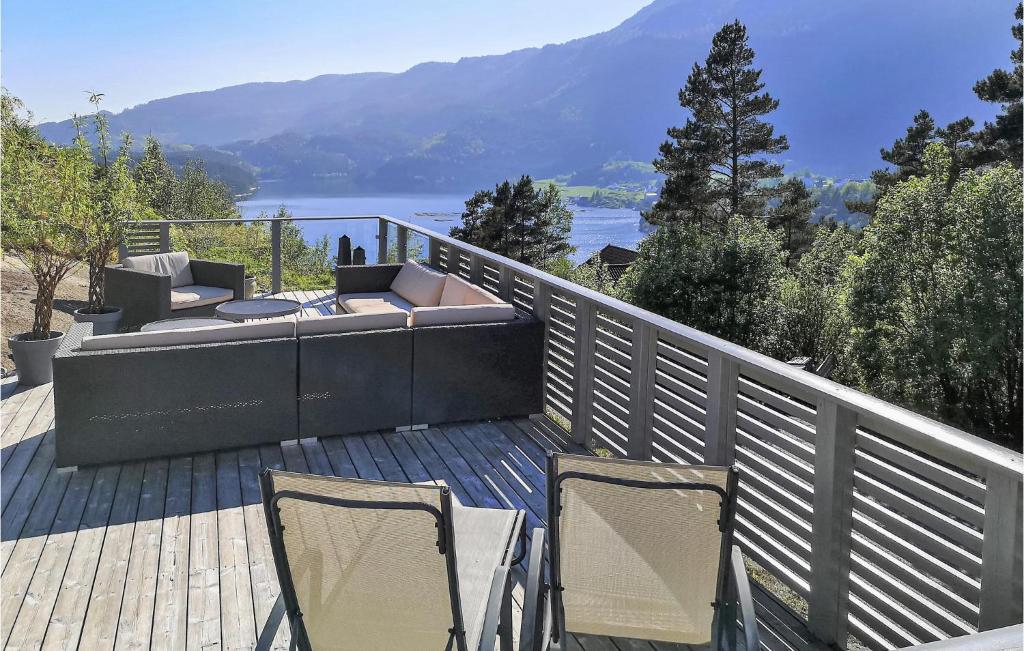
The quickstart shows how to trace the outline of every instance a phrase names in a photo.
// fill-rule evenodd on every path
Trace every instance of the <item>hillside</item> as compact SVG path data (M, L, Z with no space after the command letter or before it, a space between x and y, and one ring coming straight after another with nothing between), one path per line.
M597 169L609 161L650 161L669 126L685 119L675 97L694 61L705 58L713 32L737 16L746 23L769 89L782 102L773 122L792 142L785 162L831 176L862 178L880 163L877 150L899 136L918 108L928 107L940 122L967 114L983 119L993 114L972 95L971 84L1004 61L1010 48L1008 4L934 0L924 12L917 3L868 0L852 4L796 0L783 5L752 1L658 0L612 30L570 42L447 63L424 63L399 74L374 73L324 76L304 81L248 84L152 101L111 117L111 130L154 135L166 143L214 147L234 154L257 168L261 184L284 191L320 193L469 191L524 172L544 179ZM69 122L43 124L42 132L53 140L69 140Z

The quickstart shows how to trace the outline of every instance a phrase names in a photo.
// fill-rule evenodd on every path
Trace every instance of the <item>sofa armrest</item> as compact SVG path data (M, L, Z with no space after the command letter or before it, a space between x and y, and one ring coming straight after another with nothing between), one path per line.
M240 300L244 298L244 288L245 268L244 264L221 262L194 259L189 261L195 285L224 288L233 289L235 300Z
M336 294L372 292L380 292L389 291L391 284L402 268L403 264L382 264L378 265L360 265L336 266Z
M171 277L146 271L132 270L119 267L107 266L104 271L105 281L105 302L108 306L122 307L122 327L132 327L158 320L170 318L170 307Z

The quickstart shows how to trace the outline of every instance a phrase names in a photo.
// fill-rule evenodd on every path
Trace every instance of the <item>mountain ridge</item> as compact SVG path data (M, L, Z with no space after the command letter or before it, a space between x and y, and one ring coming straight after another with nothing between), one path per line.
M547 178L615 160L652 160L667 128L686 120L676 96L694 62L704 60L713 35L721 25L737 17L746 23L769 91L782 102L770 119L793 143L784 161L834 177L863 177L880 163L877 150L899 136L918 108L928 107L940 122L969 114L981 121L995 112L972 97L971 84L1005 61L1012 44L1009 29L1012 7L964 6L952 0L936 0L926 12L914 11L914 3L867 0L854 6L796 0L783 6L746 1L656 0L612 29L562 43L515 50L506 54L465 57L453 62L423 62L399 73L372 72L317 76L306 80L255 82L153 100L111 116L111 130L154 135L167 143L214 147L228 151L258 168L260 176L299 189L318 185L329 191L464 191L524 172ZM71 138L68 121L41 125L44 136L60 142Z

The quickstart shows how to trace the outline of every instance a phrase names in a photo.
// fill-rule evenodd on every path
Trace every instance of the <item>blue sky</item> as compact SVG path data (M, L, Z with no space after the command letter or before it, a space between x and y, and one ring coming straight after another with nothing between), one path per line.
M103 108L116 111L159 97L253 81L275 81L309 78L320 74L371 71L401 71L423 61L453 61L463 56L504 53L510 50L569 40L612 28L650 0L361 0L327 1L205 0L121 0L82 2L43 0L3 0L0 73L3 85L23 99L39 121L65 119L73 112L88 112L86 89L106 93Z

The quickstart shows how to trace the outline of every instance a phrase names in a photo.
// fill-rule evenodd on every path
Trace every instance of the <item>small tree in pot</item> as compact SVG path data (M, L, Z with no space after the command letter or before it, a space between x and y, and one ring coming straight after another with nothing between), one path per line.
M23 261L35 280L37 288L32 331L9 337L21 385L41 384L52 380L52 358L64 334L51 331L53 301L57 286L77 264L83 252L82 225L86 215L93 211L91 180L92 167L91 152L81 147L58 148L48 144L31 124L30 119L19 115L20 101L4 92L0 101L0 138L3 148L0 169L3 187L0 193L4 249Z
M95 201L83 224L84 258L88 265L89 287L87 307L75 311L76 321L90 321L94 323L93 334L106 334L117 331L121 316L121 307L106 306L104 300L105 281L104 270L126 235L128 220L137 217L140 203L130 164L131 138L125 134L116 157L111 161L111 148L107 118L98 110L102 94L93 93L89 99L97 108L93 118L97 140L98 154L94 172ZM89 149L89 145L80 130L75 141L76 147Z

